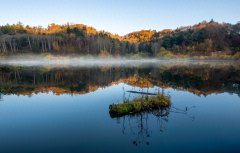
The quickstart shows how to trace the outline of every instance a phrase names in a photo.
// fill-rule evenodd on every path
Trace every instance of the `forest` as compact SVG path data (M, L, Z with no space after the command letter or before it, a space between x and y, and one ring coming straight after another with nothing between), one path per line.
M81 24L64 24L66 25L51 24L46 28L40 27L31 27L27 25L26 26L21 23L10 25L9 24L0 26L0 54L32 53L70 54L107 56L124 56L135 55L153 57L160 57L176 55L211 55L215 54L217 55L226 54L231 56L234 55L240 55L240 21L237 24L219 23L212 20L208 22L204 21L192 26L180 27L174 30L170 29L166 29L161 31L151 30L143 30L130 33L124 36L121 36L104 31L98 31L94 28Z

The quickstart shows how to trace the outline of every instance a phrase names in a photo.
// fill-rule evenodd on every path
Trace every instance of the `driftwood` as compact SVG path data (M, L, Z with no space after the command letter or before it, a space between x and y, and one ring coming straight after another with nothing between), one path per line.
M132 91L128 91L126 92L132 93L146 95L158 95L154 93L142 92Z

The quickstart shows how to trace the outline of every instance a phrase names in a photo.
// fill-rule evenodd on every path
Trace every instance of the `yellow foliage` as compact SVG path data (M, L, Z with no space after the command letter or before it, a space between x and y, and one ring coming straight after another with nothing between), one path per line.
M53 50L59 51L60 49L60 48L57 42L54 42L53 45Z
M133 43L140 42L150 41L153 36L155 32L156 31L146 30L141 30L143 31L134 32L129 34L124 37L125 41L128 41Z
M102 57L107 57L111 55L107 52L109 51L103 50L101 50L99 56Z

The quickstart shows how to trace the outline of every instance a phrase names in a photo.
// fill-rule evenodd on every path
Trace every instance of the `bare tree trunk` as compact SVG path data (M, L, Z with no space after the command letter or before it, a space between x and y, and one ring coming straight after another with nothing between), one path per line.
M4 52L7 52L7 49L5 40L4 39L3 44Z
M1 43L2 51L3 52L5 52L3 44L3 40Z
M34 74L34 86L36 84L36 80L35 71Z
M11 52L14 52L13 49L11 41L11 37L9 41L8 39L8 43L10 46Z
M29 36L28 37L28 41L30 49L31 51L32 49L32 47L31 42Z
M3 52L2 41L0 44L0 52Z
M48 48L50 52L51 50L51 40L52 39L48 38Z
M112 53L112 45L110 48L110 56Z
M41 42L42 52L44 52L44 44L42 39Z
M44 48L47 53L47 46L46 39L44 39Z
M16 52L16 47L17 45L15 40L14 39L13 48L14 52Z

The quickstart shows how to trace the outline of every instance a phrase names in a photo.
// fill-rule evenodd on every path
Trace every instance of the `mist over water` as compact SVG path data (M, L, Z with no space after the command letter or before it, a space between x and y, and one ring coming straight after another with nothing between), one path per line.
M29 55L25 56L13 56L1 57L0 60L0 65L19 66L30 67L35 66L39 66L62 67L91 67L114 66L127 66L132 67L139 66L143 66L166 65L181 65L192 64L199 65L203 64L220 65L233 64L240 63L240 61L228 60L205 60L187 59L189 58L181 59L174 59L152 58L138 58L116 57L104 57L82 56L54 56L52 55L50 56L32 55Z

